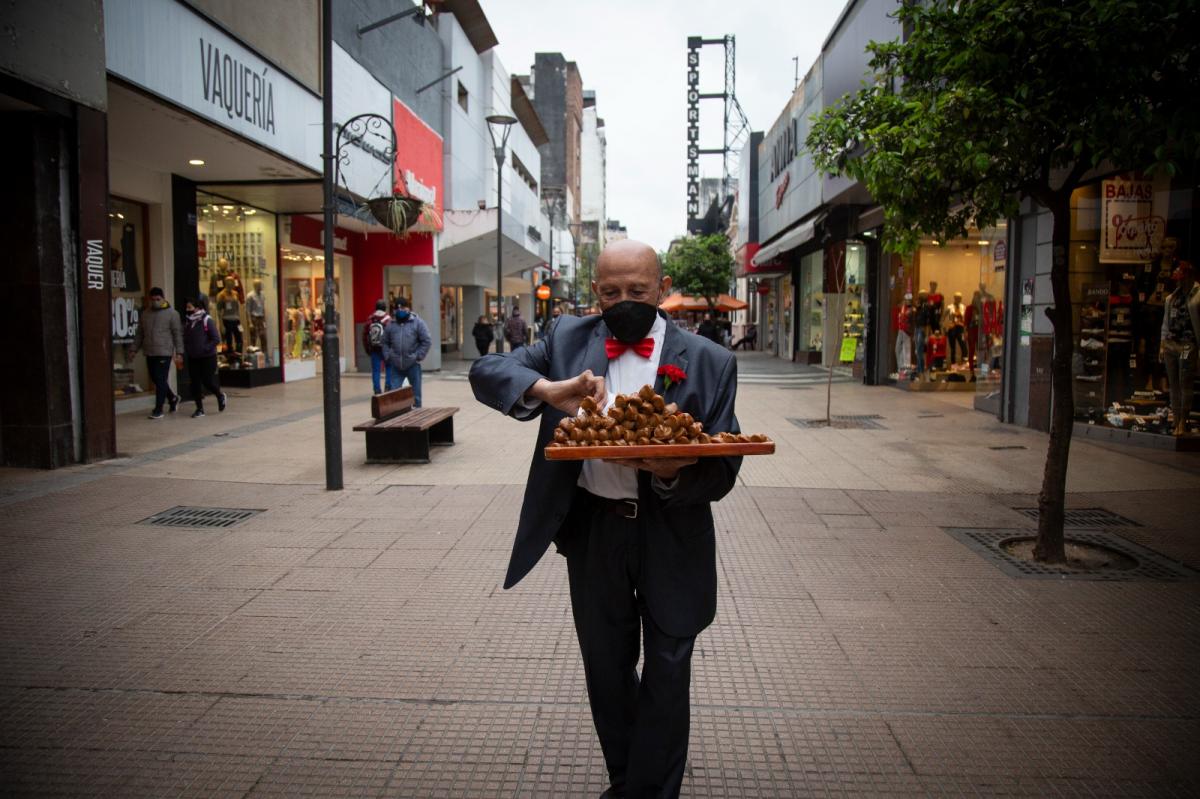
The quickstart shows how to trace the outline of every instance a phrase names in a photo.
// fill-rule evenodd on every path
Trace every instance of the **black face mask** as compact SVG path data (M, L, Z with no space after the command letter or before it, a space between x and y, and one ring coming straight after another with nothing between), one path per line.
M657 315L657 307L651 304L629 300L616 303L603 312L602 317L609 330L616 339L624 343L636 343L645 337L649 332Z

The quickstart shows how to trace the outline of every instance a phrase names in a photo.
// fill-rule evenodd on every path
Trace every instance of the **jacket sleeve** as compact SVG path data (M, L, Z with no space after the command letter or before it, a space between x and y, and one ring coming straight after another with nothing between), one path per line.
M183 355L184 351L184 346L182 324L181 318L179 313L172 310L170 320L170 330L173 340L175 354Z
M432 342L428 327L423 319L418 319L418 327L417 331L418 339L417 350L415 358L418 362L423 361L431 347Z
M518 403L524 394L538 379L549 376L554 336L548 335L536 344L506 354L490 353L477 360L472 364L469 374L469 380L475 397L478 401L503 413L525 421L537 418L545 406L541 404L532 412Z
M210 316L206 316L205 321L205 331L207 340L214 348L218 347L221 341L221 337L214 319Z
M735 484L742 460L741 456L701 458L696 463L681 470L674 486L668 490L655 489L666 507L716 502L725 496ZM715 391L716 403L710 416L710 422L705 425L706 431L740 433L740 427L734 412L735 398L737 383L737 360L731 355L724 366Z
M391 361L392 349L391 342L393 333L398 329L398 323L385 326L382 341L382 352L385 362Z

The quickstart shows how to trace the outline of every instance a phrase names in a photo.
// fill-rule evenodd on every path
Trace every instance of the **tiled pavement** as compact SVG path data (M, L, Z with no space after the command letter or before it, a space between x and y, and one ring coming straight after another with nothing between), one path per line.
M202 420L121 418L122 461L50 474L8 471L0 476L0 794L142 796L598 796L606 782L590 721L567 603L564 564L552 554L513 592L500 590L532 437L531 426L505 422L472 402L464 382L430 376L426 404L459 404L458 446L437 452L430 466L364 467L361 440L345 435L347 491L323 491L318 385L294 384L238 394L227 413ZM738 396L743 427L772 434L780 446L775 457L748 459L735 492L716 506L720 560L718 617L698 641L694 663L692 743L684 795L714 797L865 795L1192 796L1200 792L1200 582L1085 582L1010 578L941 531L943 526L1030 527L1015 511L1036 488L1044 437L1001 425L951 399L836 384L835 413L880 413L884 430L801 430L785 419L823 414L823 392L748 381ZM1070 503L1109 508L1145 526L1121 533L1200 569L1194 521L1200 504L1195 460L1154 461L1078 443L1073 450ZM173 505L261 508L267 511L229 530L155 528L137 522ZM362 414L362 379L346 379L345 430ZM750 358L742 372L768 371Z

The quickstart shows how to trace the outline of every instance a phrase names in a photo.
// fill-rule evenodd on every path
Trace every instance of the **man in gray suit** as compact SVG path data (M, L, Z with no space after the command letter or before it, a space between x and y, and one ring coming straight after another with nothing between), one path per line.
M470 381L477 400L521 421L542 417L504 588L515 586L534 566L553 541L566 558L573 615L581 651L592 712L612 784L604 796L673 797L679 793L686 763L689 722L690 662L696 635L713 621L716 603L715 535L710 503L720 499L734 486L741 458L547 462L542 453L560 419L575 414L588 395L604 407L619 393L634 393L646 383L704 424L707 432L740 431L734 413L737 363L730 351L670 324L656 307L671 286L653 249L629 239L607 247L597 261L593 290L603 314L583 317L563 316L543 341L507 355L487 354L471 366ZM678 378L666 384L659 370L674 365ZM635 670L643 637L645 653L641 676Z

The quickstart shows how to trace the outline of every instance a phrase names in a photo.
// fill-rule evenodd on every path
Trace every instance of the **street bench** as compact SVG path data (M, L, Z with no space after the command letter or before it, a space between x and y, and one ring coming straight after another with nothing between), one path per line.
M372 419L354 426L353 430L366 433L366 463L430 463L430 446L449 446L454 444L453 416L459 409L455 407L442 407L414 408L413 390L408 387L389 391L373 396L371 402Z

